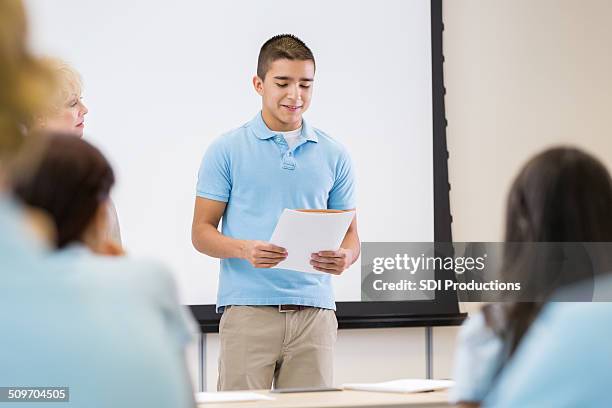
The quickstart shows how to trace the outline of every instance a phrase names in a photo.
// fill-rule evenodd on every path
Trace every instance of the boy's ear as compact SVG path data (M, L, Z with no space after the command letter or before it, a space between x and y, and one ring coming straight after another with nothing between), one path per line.
M253 77L253 85L256 92L261 96L263 96L263 80L256 75L256 76Z

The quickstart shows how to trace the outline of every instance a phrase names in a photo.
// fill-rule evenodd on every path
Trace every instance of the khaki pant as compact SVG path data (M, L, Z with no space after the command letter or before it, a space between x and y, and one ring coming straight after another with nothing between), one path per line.
M218 390L266 389L279 388L333 386L333 351L337 333L337 321L334 311L325 309L309 308L297 311L279 312L278 307L264 306L233 306L225 309L219 326L220 340L220 348Z

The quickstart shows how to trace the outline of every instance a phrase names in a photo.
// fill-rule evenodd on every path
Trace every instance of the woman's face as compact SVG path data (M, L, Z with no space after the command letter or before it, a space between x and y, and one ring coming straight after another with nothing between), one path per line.
M45 121L45 129L49 131L74 135L82 138L84 129L84 117L89 111L82 101L80 95L73 95L66 102L56 113Z

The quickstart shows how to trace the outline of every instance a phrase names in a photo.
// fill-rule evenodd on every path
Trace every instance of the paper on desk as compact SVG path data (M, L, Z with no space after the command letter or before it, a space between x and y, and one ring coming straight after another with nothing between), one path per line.
M274 398L264 395L252 392L230 391L232 392L199 392L195 393L195 398L197 403L231 402L250 401L274 400Z
M338 212L307 212L289 209L285 209L281 215L270 240L272 244L285 248L288 253L287 259L278 264L276 268L288 269L302 272L322 274L310 265L311 254L324 250L335 250L339 249L354 216L354 211Z
M410 393L439 390L450 388L454 385L454 381L448 380L413 379L402 379L385 382L377 383L358 383L344 384L342 388L355 390L381 392Z

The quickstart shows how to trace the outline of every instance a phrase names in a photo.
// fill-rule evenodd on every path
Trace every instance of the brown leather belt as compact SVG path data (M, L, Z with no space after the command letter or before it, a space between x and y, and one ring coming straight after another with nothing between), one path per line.
M289 304L281 304L283 305L278 305L278 310L283 313L288 312L298 311L314 307L312 306L297 305Z

